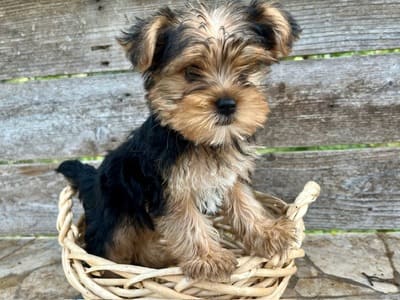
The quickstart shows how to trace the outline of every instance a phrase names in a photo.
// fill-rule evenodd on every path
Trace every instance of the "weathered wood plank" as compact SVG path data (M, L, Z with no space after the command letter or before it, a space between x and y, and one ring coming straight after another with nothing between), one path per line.
M256 188L262 191L267 191L291 202L308 180L315 180L320 184L322 189L321 197L310 209L306 219L306 226L310 229L383 229L400 228L400 187L398 183L400 179L400 149L367 149L363 150L282 153L265 155L259 160L254 182ZM21 234L25 235L38 234L54 234L57 211L58 194L66 183L60 175L55 176L54 172L55 164L28 164L18 165L0 166L0 201L2 208L0 212L0 235L8 235ZM76 209L81 206L77 202Z
M122 75L101 76L45 81L36 81L21 85L9 84L3 84L0 93L0 121L2 130L0 130L0 144L9 146L0 148L0 160L9 159L26 159L80 155L97 155L115 146L116 142L120 142L128 132L142 123L148 115L147 108L143 98L141 79L137 74L120 74Z
M259 143L271 146L298 146L340 144L373 143L396 141L400 141L400 65L400 55L389 55L385 56L370 56L323 60L300 61L295 63L284 62L274 67L267 81L268 92L271 96L270 101L271 111L270 118L265 131L260 136Z
M400 66L400 55L392 55L360 57L292 62L284 62L274 66L266 85L272 112L266 127L259 135L259 144L276 147L283 146L304 146L338 144L391 142L400 140ZM93 155L98 155L113 147L146 118L147 110L144 100L140 77L135 73L94 76L89 77L30 82L23 84L0 84L0 144L8 147L0 147L0 160L13 160Z
M2 208L0 212L0 236L19 235L56 234L56 222L58 211L58 196L62 189L66 185L66 181L55 173L56 164L35 164L33 165L14 165L9 166L5 165L0 165L0 204ZM77 202L74 208L74 213L75 217L79 216L82 211L81 207Z
M319 183L322 191L319 199L311 208L306 218L307 228L318 228L329 229L333 228L346 229L377 229L400 228L400 171L400 149L372 149L337 151L319 151L283 153L266 155L259 161L257 170L254 179L255 188L278 195L284 199L293 200L297 195L297 191L301 189L307 181L313 180Z
M183 7L185 0L173 1L150 0L152 1L106 0L98 1L72 0L67 2L59 0L30 1L20 0L3 0L0 7L1 24L0 29L0 79L30 76L105 71L127 69L129 65L114 39L122 28L126 28L136 16L145 16L155 11L158 7L168 4L174 7ZM301 39L295 46L293 55L302 55L362 50L386 49L399 47L400 27L400 0L357 1L353 0L344 1L326 0L322 1L288 0L283 2L285 6L298 20L304 30Z

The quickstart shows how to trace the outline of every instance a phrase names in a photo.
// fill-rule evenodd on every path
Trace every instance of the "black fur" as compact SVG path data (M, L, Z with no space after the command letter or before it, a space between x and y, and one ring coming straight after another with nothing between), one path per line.
M176 162L177 158L193 145L179 134L170 128L161 126L155 115L151 115L140 128L132 132L127 141L107 155L98 169L75 160L65 161L58 167L57 171L65 176L73 187L78 190L80 199L84 207L86 227L85 235L86 249L89 253L104 257L106 244L111 244L114 231L122 222L131 222L133 226L154 229L153 218L163 214L165 207L164 181L168 175L171 167ZM155 51L150 63L146 70L142 70L146 90L150 90L154 83L152 75L160 70L173 59L180 55L183 50L191 43L207 43L186 37L182 38L186 25L176 23L176 13L167 8L159 10L158 14L146 19L138 19L135 25L125 32L118 40L122 45L126 47L127 55L135 68L145 52L143 40L146 36L146 31L151 25L157 15L165 17L167 21L162 28L158 28ZM259 42L269 49L275 47L275 35L272 24L261 20L262 12L258 1L253 1L248 11L248 16L251 27L257 35ZM297 34L297 25L288 13L284 13L292 27L292 35ZM244 155L248 155L235 140L233 145L237 151Z
M248 19L250 22L250 27L260 40L256 41L263 45L265 49L270 50L276 48L276 34L274 30L274 24L270 20L263 18L264 11L263 2L258 0L253 0L247 8ZM298 39L300 34L302 30L301 28L291 14L284 10L279 3L273 3L273 6L279 10L283 16L288 22L290 26L292 39L289 39L287 47L292 49L292 44L294 40Z
M131 26L128 30L122 32L122 36L116 39L123 45L131 45L127 52L128 59L129 59L134 67L138 64L140 58L147 49L143 49L143 40L148 28L157 17L162 16L168 20L168 24L157 32L157 38L155 50L152 60L152 65L148 68L153 71L160 68L160 63L164 64L180 52L183 48L176 43L177 29L173 25L175 21L177 12L172 11L169 7L165 7L160 9L158 13L146 19L136 18L135 25Z
M65 161L58 167L56 171L63 174L79 192L79 197L84 205L86 226L85 240L88 252L103 257L105 253L104 247L106 243L111 243L112 233L121 220L130 220L133 225L154 229L152 218L163 214L165 205L162 174L168 174L169 169L180 155L190 146L189 142L176 132L166 127L161 126L154 116L150 116L140 128L132 132L127 141L107 155L98 169L75 160Z
M181 54L186 47L188 47L191 41L187 38L181 40L182 33L185 29L185 25L181 24L176 27L171 26L166 28L159 34L151 66L145 71L143 75L144 79L144 86L146 90L150 90L154 84L152 74L156 73L158 70L162 70L168 63Z
M191 41L189 38L183 39L181 38L184 31L186 27L184 24L180 24L176 26L171 26L165 29L160 33L158 38L152 65L149 71L154 71L158 69L161 69L167 65L171 61L182 53L184 49L188 47Z

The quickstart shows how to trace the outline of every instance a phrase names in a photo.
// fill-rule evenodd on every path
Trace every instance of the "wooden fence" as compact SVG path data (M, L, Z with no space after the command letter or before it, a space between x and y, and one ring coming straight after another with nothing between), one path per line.
M326 59L313 59L312 55L352 51L365 51L400 48L400 0L352 1L322 0L318 1L290 0L282 2L303 27L302 39L295 45L293 55L312 59L288 60L274 66L266 82L272 112L266 127L259 135L259 144L268 147L285 147L285 151L264 154L259 160L255 181L255 188L292 200L308 179L321 183L322 191L320 199L312 207L306 219L308 229L400 229L400 148L386 145L400 141L400 52L378 55L356 55ZM116 145L147 117L140 76L133 72L126 72L130 67L114 38L122 28L126 28L136 16L143 16L166 4L181 8L185 1L93 0L45 0L41 1L3 0L0 4L0 125L0 236L15 235L54 234L57 209L57 197L65 182L62 177L54 173L54 169L64 158L98 156ZM328 151L287 151L286 147L368 144L382 144L382 147ZM14 80L22 77L33 77L35 80Z

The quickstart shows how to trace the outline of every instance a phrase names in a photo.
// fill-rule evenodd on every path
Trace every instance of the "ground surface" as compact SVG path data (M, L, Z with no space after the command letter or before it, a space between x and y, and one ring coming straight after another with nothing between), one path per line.
M303 246L306 251L306 257L297 261L299 269L296 276L292 277L289 287L285 293L285 299L369 299L373 300L388 299L400 299L400 233L371 234L363 234L347 233L334 235L328 234L311 234L307 236ZM5 238L0 240L0 299L55 299L78 298L79 294L66 282L60 262L60 249L55 238Z

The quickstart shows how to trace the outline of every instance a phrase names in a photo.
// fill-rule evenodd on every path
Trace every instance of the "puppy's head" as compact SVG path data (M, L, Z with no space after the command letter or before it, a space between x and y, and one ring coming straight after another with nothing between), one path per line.
M271 64L289 53L293 43L298 37L300 29L292 17L277 4L271 4L260 1L252 1L248 6L239 2L231 2L224 6L212 9L203 5L191 6L185 11L173 11L168 8L161 9L158 13L147 19L141 19L118 39L132 63L143 75L150 108L158 117L162 125L168 126L177 131L187 139L197 144L204 144L217 146L248 138L254 134L257 128L262 127L266 119L268 108L264 94L260 85L262 79Z

